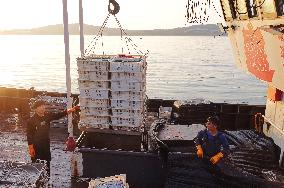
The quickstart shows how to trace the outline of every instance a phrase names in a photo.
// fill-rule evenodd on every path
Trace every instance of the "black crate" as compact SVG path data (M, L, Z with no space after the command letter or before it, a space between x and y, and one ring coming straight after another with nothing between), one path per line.
M235 126L236 130L249 129L253 128L251 126L251 116L248 114L238 114L236 118Z
M83 177L89 178L102 177L106 177L121 174L126 174L126 181L129 183L130 187L137 188L160 188L164 187L164 183L166 179L167 167L162 159L160 159L158 155L152 153L140 152L115 151L107 150L102 150L82 148L78 151L82 153L83 161Z
M221 113L220 116L220 127L218 127L222 130L235 130L236 128L236 124L237 114L231 113Z
M102 130L98 129L98 130L93 129L92 132L85 132L85 134L81 141L80 139L81 147L95 148L100 149L106 148L112 150L117 150L119 149L129 151L140 151L141 149L142 137L142 133L138 132L125 131L115 130Z
M224 113L239 113L239 105L237 104L223 104L221 107L221 112Z

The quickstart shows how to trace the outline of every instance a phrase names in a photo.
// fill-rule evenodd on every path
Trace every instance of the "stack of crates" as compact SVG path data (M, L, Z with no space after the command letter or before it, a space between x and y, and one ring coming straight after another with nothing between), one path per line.
M106 129L110 128L128 131L140 131L140 130L144 123L145 115L146 85L146 61L144 57L138 56L133 56L119 55L117 56L91 56L77 59L78 70L79 74L79 87L80 95L81 115L79 127L86 128L95 128Z
M119 174L121 175L117 175L103 178L97 178L89 182L89 187L87 188L129 188L129 186L127 182L126 181L126 175L124 174Z
M109 81L109 61L110 57L106 56L105 57L99 56L91 56L83 58L77 58L77 64L79 76L78 82L80 95L79 97L80 105L81 112L80 117L79 127L84 128L92 127L93 128L108 128L110 123L110 112L109 98L110 94Z

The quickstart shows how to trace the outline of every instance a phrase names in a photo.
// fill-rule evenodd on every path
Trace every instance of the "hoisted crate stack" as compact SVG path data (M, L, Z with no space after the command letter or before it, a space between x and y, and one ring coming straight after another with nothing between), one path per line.
M94 56L90 56L86 57L77 59L77 64L79 77L78 81L80 96L79 96L81 112L80 117L79 127L84 129L85 128L108 128L110 123L110 112L109 97L110 93L109 82L109 61L110 57Z
M79 78L80 103L81 107L81 116L79 125L80 129L108 129L128 131L135 131L139 132L143 126L145 117L146 81L146 61L144 56L128 56L124 55L112 56L98 56L95 55L77 59Z
M111 120L113 128L116 129L126 130L139 131L143 124L145 111L144 107L146 96L146 63L145 59L140 56L129 56L122 55L115 57L110 60L110 72L111 78L110 82L111 88L111 109L112 113Z

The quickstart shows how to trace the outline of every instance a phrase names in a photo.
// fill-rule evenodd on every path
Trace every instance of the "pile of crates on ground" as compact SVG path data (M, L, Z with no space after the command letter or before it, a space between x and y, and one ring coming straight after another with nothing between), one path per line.
M0 187L6 188L11 187L48 187L49 183L49 178L47 172L47 167L45 162L43 161L38 161L35 163L29 163L10 161L0 161Z
M77 63L79 76L78 82L79 84L81 113L80 118L79 127L81 130L88 129L110 129L128 131L140 131L143 126L145 119L146 110L145 106L146 94L146 61L144 57L140 56L129 56L125 55L109 56L102 56L93 55L77 59Z
M89 182L89 188L129 188L129 186L126 182L126 175L124 174L120 174L122 175L118 175L102 178L98 178Z

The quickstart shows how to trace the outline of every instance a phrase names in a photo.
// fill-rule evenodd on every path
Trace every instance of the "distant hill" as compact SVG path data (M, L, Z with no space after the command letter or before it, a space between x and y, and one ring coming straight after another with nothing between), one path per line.
M164 29L144 30L125 30L128 35L137 36L214 36L221 35L217 25L213 24L209 24L205 25L196 25L187 27L183 27L170 29ZM0 31L0 35L22 35L20 34L29 35L63 35L63 24L58 24L56 25L51 25L37 28L29 29L22 29L14 30ZM84 24L84 31L85 35L96 35L100 27ZM102 34L109 36L120 36L120 30L116 28L105 28L104 33ZM70 35L79 35L79 24L69 24L69 31Z

